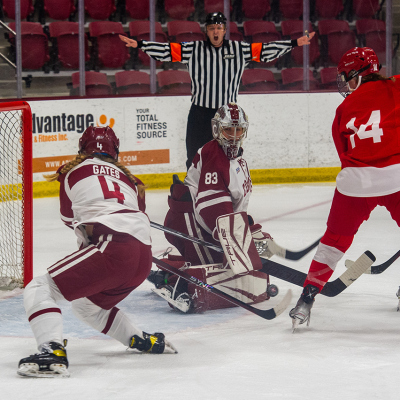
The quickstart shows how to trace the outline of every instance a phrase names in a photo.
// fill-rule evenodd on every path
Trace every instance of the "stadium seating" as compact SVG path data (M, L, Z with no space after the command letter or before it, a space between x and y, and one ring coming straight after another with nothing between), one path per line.
M167 70L165 71L160 71L157 75L158 86L159 88L158 92L164 94L191 94L191 80L188 71L172 70Z
M50 59L48 48L48 37L44 34L42 26L38 23L32 22L21 21L21 47L22 67L23 69L38 70L44 68L46 72L49 72L47 63L48 63ZM9 40L13 50L15 46L15 39L13 35L9 34ZM10 28L15 31L15 22L9 24Z
M98 20L105 20L109 19L116 9L115 5L114 0L84 0L85 9L86 13L92 18Z
M304 35L303 25L303 21L297 20L286 20L281 22L282 35L287 37L291 39L297 39ZM310 64L315 64L320 55L318 41L318 34L316 34L310 43L309 50L309 56ZM303 65L303 47L294 47L290 53L291 58L295 64L299 65ZM308 31L311 32L313 31L311 23L309 24Z
M274 91L277 91L279 87L279 83L276 81L272 72L268 70L264 69L259 69L256 68L252 69L245 69L242 76L242 87L244 92L251 93L262 93Z
M195 9L193 0L164 0L164 8L167 15L171 18L175 20L186 20L194 13Z
M230 22L230 40L237 41L243 41L243 34L239 31L236 23L234 22Z
M149 21L131 21L129 24L129 33L132 38L136 40L150 40L150 25ZM139 50L135 49L133 50L134 58L134 63L136 66L137 60L144 66L148 67L150 64L150 57L146 54ZM163 32L161 24L157 21L155 24L155 41L163 43L168 42L167 35ZM157 61L157 65L159 66L162 64Z
M125 45L119 38L119 34L125 34L121 23L109 21L94 21L89 24L89 31L91 39L93 42L93 51L92 55L94 64L96 68L104 67L107 68L123 68L130 57L128 48Z
M55 20L65 20L69 18L76 10L74 3L74 0L43 0L43 10L44 14L40 21L44 25L44 15L45 15Z
M283 88L284 90L297 91L303 91L303 68L289 68L281 71L282 80ZM319 89L318 81L314 78L312 70L309 73L310 91L314 91Z
M130 17L136 20L145 20L149 18L149 0L125 0L125 10Z
M146 72L136 71L120 71L115 74L115 79L117 95L118 94L134 95L141 94L150 94L150 76Z
M337 66L343 54L350 49L356 46L355 33L351 31L347 21L333 20L321 20L318 24L319 33L321 38L323 57L325 66L328 66L329 63L333 63L333 65Z
M315 0L315 5L316 17L319 19L334 19L340 15L344 8L343 4L343 0Z
M50 37L53 43L53 55L54 57L53 62L55 66L55 71L59 70L60 67L71 69L79 69L79 24L75 22L63 21L56 21L49 24L49 29ZM90 57L88 49L88 42L86 34L85 37L85 61L88 62Z
M356 21L356 26L357 34L360 40L360 45L363 47L369 47L373 49L377 55L381 63L385 63L386 53L386 26L385 22L380 20L374 19L361 19Z
M244 35L249 42L256 43L267 43L271 41L280 40L282 35L277 31L274 23L273 22L257 20L253 20L251 21L245 21L243 24L244 31Z
M107 96L112 94L112 88L107 79L107 74L93 71L85 71L85 80L86 96ZM79 83L80 79L79 72L72 73L72 88L70 94L73 95L79 95Z
M224 10L224 0L204 0L204 10L206 14L217 12L223 12ZM232 3L230 0L230 11L232 11Z
M32 2L32 0L20 0L21 19L27 19L34 12L34 8ZM2 0L2 10L5 16L11 19L15 19L15 0Z
M199 23L194 21L171 21L167 23L168 35L171 42L175 42L177 43L181 42L198 41L205 40L205 35Z
M352 0L352 10L355 15L359 18L371 18L379 11L380 7L379 0L367 0L369 1L361 0Z
M244 17L250 19L261 19L270 13L271 9L270 0L242 0L242 12Z
M302 17L303 13L303 0L279 0L279 11L281 16L285 19L298 19Z
M329 67L321 69L320 73L321 81L321 89L328 90L337 90L337 68L335 67Z

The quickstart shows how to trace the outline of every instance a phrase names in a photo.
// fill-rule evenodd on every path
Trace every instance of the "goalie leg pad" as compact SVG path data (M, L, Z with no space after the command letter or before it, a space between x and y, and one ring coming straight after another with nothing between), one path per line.
M234 274L245 274L255 269L261 269L262 267L258 253L251 235L247 214L244 212L222 215L217 218L217 230L219 239L227 261Z

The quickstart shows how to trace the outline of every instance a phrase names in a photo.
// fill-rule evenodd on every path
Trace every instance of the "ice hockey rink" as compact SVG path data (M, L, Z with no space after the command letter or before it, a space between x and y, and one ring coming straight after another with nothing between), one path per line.
M274 320L268 321L240 308L211 311L201 315L184 315L172 310L166 302L152 293L150 284L146 281L119 305L140 329L149 332L162 331L178 350L178 354L151 355L125 349L120 343L98 333L75 319L67 302L61 304L71 375L70 379L39 379L21 378L15 373L20 359L36 352L35 342L24 312L22 290L0 294L0 387L1 399L60 399L64 400L157 399L191 400L226 399L303 399L346 400L399 399L398 375L400 324L400 312L396 312L398 300L395 294L400 284L400 259L381 275L364 275L337 297L330 298L319 295L314 306L310 326L301 326L293 334L288 309ZM328 184L254 185L249 212L280 245L292 250L300 250L323 235L335 185ZM45 273L47 267L76 249L75 235L59 220L58 198L34 199L34 276ZM400 248L400 231L386 210L379 206L368 221L363 224L345 258L355 259L367 249L376 256L376 264L380 264L392 256ZM147 195L147 211L151 220L162 224L167 210L168 190L148 190ZM301 288L280 280L270 278L281 290L277 297L264 304L268 309L281 300L288 288L293 290L292 307L300 296ZM160 255L168 246L162 232L152 229L154 255ZM299 261L291 262L274 257L277 261L306 273L314 251ZM331 279L335 278L345 271L343 258Z

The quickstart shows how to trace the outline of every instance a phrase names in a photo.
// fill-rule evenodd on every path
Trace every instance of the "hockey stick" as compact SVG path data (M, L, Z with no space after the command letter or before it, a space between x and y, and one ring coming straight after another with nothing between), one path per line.
M368 274L379 274L383 272L397 260L400 256L400 249L399 251L395 253L392 257L383 263L379 265L371 266L368 270L363 273ZM345 263L346 268L351 268L351 267L354 262L351 260L346 260Z
M375 260L375 256L369 251L367 251L355 262L356 264L352 266L334 281L326 283L321 293L322 294L329 297L333 297L339 294L369 268ZM261 258L263 268L260 270L277 278L294 284L302 287L307 275L305 273L267 259ZM219 252L223 252L222 248L205 241L192 237L182 233L151 222L151 226L158 228L174 235L194 242L204 246L212 248ZM365 261L364 255L369 259ZM364 268L360 274L360 268ZM364 263L370 264L365 266Z
M320 240L319 238L318 240L306 248L302 250L298 251L294 251L288 250L280 246L271 240L268 243L268 248L273 254L285 259L294 260L299 260L307 254L319 244ZM208 247L218 252L223 252L222 248L216 245L206 241L193 237L172 229L156 223L150 221L150 226L152 227L171 234L193 242L203 246Z
M165 262L154 257L152 257L153 263L160 267L161 269L177 275L191 283L192 283L216 295L221 298L230 302L235 305L239 306L263 318L269 320L273 319L282 313L287 308L290 303L292 298L292 294L291 290L288 290L281 302L271 309L263 310L254 307L233 297L206 283L201 281L197 278L192 276L184 271L171 266Z
M374 255L369 251L367 251L359 257L344 273L335 280L330 282L327 282L321 292L324 296L333 297L339 294L349 286L359 277L368 270L376 259ZM307 276L307 274L293 269L266 259L261 258L263 266L262 271L277 278L278 278L302 287Z

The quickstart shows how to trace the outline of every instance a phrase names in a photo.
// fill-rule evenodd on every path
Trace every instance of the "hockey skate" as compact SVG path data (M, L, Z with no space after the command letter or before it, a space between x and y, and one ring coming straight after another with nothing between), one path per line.
M67 354L66 353L65 346L55 342L50 342L42 346L41 352L20 360L18 367L17 373L22 376L27 377L49 378L60 377L69 377Z
M163 333L159 333L149 334L143 331L143 338L137 335L131 336L129 348L136 349L142 352L157 354L162 354L167 349L177 354L176 348L169 342L165 340L165 336Z
M154 271L156 270L151 270L149 276L148 274L147 280L153 284L158 289L162 286L167 284L169 275L167 272L160 270Z
M151 290L156 294L166 300L173 308L178 310L184 313L186 313L190 311L192 307L192 303L191 298L189 294L185 292L180 292L175 289L177 288L170 285L165 285L158 288Z
M293 333L297 329L298 325L304 324L306 321L308 327L310 323L311 309L314 303L316 294L320 291L318 288L312 285L307 285L303 290L303 292L298 301L296 305L289 313L289 315L292 319L292 327Z

